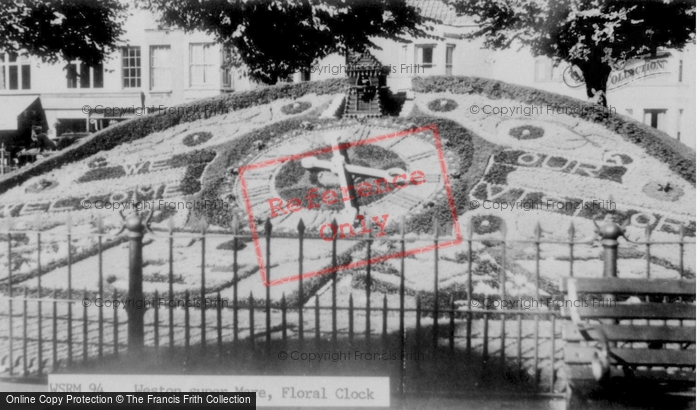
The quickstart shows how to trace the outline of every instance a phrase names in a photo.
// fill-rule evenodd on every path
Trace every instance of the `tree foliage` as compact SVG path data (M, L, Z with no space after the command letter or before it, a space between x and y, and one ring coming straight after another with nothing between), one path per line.
M163 25L181 28L187 31L201 30L213 36L230 51L227 64L239 67L245 65L249 77L269 84L273 84L300 70L307 69L316 61L333 53L358 52L368 48L376 48L372 38L385 38L404 42L403 35L419 37L428 35L418 10L407 5L404 0L140 0L141 6L161 15L160 21Z
M123 33L123 23L126 16L126 6L118 0L1 0L0 5L0 52L4 52L35 56L47 63L55 63L62 60L67 61L80 60L91 66L103 61L105 57L115 51L117 42Z
M483 38L485 47L496 49L505 49L517 44L529 47L534 55L551 57L556 63L566 61L580 69L585 80L588 97L593 97L598 92L603 94L601 103L606 104L605 94L608 78L613 68L622 66L628 59L654 57L659 49L683 49L688 42L695 40L695 1L690 0L483 0L445 0L455 6L458 13L477 16L478 28L468 38Z

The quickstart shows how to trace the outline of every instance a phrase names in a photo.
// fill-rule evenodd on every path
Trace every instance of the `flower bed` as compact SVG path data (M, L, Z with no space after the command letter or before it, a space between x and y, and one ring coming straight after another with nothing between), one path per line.
M305 101L296 101L298 102L291 103L286 105L281 108L282 113L289 115L297 114L307 110L313 105L309 102Z
M210 140L213 136L211 132L196 132L187 135L183 138L182 143L186 146L190 147L202 144Z
M503 221L501 218L494 215L482 215L475 217L472 221L474 233L481 235L489 234L493 233L498 232L501 228Z
M432 101L428 104L428 108L432 111L439 112L447 112L452 111L458 107L458 103L451 99L437 99Z
M523 125L525 126L513 127L509 132L510 135L518 139L524 139L524 140L541 138L544 134L544 130L540 127L528 125Z
M622 136L625 140L641 146L650 155L668 164L670 168L691 183L695 184L696 174L696 162L693 154L681 143L669 138L659 131L635 121L631 121L618 114L602 109L592 104L569 97L527 87L515 85L495 80L473 77L448 77L434 76L432 77L415 77L412 81L413 91L420 93L436 93L448 91L454 94L475 94L482 95L495 99L510 99L533 105L553 106L565 108L575 116L584 120L597 123Z
M29 186L26 190L26 192L31 193L38 193L53 189L60 184L56 181L47 179L43 179L38 182Z

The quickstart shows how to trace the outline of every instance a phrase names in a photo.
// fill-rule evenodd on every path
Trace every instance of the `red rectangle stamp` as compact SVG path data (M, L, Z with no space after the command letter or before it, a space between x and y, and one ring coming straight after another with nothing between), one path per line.
M239 191L243 196L263 283L268 286L354 268L459 244L462 240L455 206L449 181L448 169L443 152L437 126L429 125L408 130L372 129L359 124L355 127L333 128L299 131L268 148L251 163L239 168ZM259 222L269 220L276 232L298 233L300 228L326 242L372 237L377 239L388 238L387 232L404 218L427 212L441 198L446 199L451 217L452 235L448 238L439 238L430 244L408 248L401 252L391 252L343 264L270 279L266 267L266 262L260 242Z

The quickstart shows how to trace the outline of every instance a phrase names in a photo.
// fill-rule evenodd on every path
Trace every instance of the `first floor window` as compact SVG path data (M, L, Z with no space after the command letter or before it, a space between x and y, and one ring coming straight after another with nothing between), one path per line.
M151 60L150 69L150 84L151 90L171 90L172 86L170 60L170 46L152 46L150 49L150 56Z
M103 67L102 63L95 66L91 67L85 63L79 62L76 62L68 64L66 77L67 79L67 88L103 88Z
M123 88L141 88L141 60L140 47L124 47L122 50L122 72Z
M190 85L215 85L218 77L218 60L215 45L212 43L207 43L203 44L190 44Z
M433 67L434 63L434 53L436 46L434 45L416 45L416 64L422 65L423 68L429 68Z
M31 89L31 70L30 65L26 57L20 56L14 53L0 53L0 90L6 90Z

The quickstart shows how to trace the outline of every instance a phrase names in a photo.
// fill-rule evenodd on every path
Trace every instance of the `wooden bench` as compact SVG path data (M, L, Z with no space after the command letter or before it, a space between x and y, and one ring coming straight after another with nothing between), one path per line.
M562 289L567 295L562 311L564 319L562 335L565 342L564 357L568 373L568 403L571 408L581 405L584 398L644 406L660 404L664 408L695 404L695 310L696 281L686 280L599 278L567 278L562 283Z

